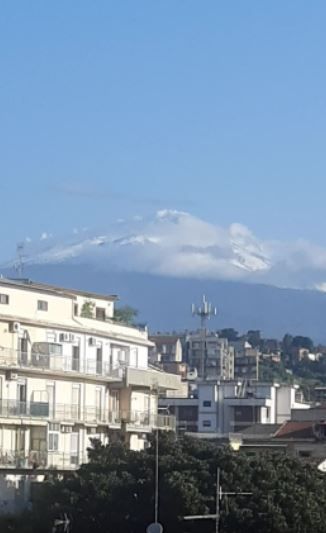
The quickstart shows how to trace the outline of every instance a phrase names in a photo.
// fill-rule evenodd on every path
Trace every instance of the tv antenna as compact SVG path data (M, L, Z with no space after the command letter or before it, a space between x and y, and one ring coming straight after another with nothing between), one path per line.
M17 274L19 278L23 278L24 264L24 244L25 243L21 242L16 244L16 259L14 267Z
M217 315L217 308L214 306L207 300L205 295L203 295L201 304L197 306L196 304L192 304L192 315L200 317L201 323L201 344L200 371L200 377L206 379L206 363L207 355L206 342L207 326L207 322L212 317Z
M196 304L192 304L192 315L195 316L199 316L201 320L201 327L202 329L206 329L207 320L209 320L212 316L216 316L217 314L217 309L216 307L211 304L213 303L208 302L205 295L203 295L201 305L197 306Z

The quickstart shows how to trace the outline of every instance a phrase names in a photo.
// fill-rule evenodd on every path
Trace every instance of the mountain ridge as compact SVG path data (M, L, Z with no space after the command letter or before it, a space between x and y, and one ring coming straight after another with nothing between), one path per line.
M266 337L282 338L285 333L308 335L316 342L326 342L325 318L326 314L326 294L319 291L278 288L262 284L251 284L235 281L195 280L118 270L104 270L91 264L59 263L61 264L31 265L25 267L24 276L35 281L49 283L60 286L92 291L108 294L118 294L122 305L127 304L139 309L139 321L147 323L151 332L193 329L198 327L198 321L191 316L191 302L199 302L203 293L218 307L218 316L208 325L213 329L219 329L223 327L233 327L241 333L250 329L260 329ZM2 269L1 274L7 277L14 277L14 270Z

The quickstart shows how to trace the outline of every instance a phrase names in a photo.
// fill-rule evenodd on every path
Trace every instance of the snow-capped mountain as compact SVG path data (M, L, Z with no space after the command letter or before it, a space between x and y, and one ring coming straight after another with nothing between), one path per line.
M160 210L150 218L135 217L130 221L121 221L113 224L103 232L96 234L87 229L79 231L75 229L71 235L58 238L44 231L39 239L25 241L25 264L56 263L74 259L91 261L133 270L182 277L203 277L211 279L241 279L245 273L269 270L270 260L262 245L247 228L239 224L232 224L229 228L225 229L206 222L188 213L171 210Z
M140 312L140 318L149 323L152 329L175 329L196 326L189 312L190 302L198 300L204 291L221 310L217 327L230 326L240 329L262 329L266 334L279 336L287 332L310 335L317 340L326 341L324 322L326 309L326 250L310 243L299 240L291 243L263 241L242 224L234 223L227 228L217 226L185 212L162 210L147 218L137 216L129 220L120 220L97 232L86 228L76 229L62 237L53 235L45 229L38 238L26 239L23 252L24 277L69 287L119 294L123 301L135 306ZM13 277L16 258L4 264L0 271L4 275ZM320 291L294 290L316 288Z
M326 249L301 240L290 243L275 241L265 241L258 238L243 224L233 223L227 229L203 220L187 212L166 209L158 211L149 217L136 216L128 220L119 220L98 232L86 228L76 229L64 236L56 236L44 230L39 238L26 239L24 249L24 261L26 265L45 264L55 264L69 261L95 264L98 268L116 269L183 278L217 280L235 280L264 283L284 287L326 289Z

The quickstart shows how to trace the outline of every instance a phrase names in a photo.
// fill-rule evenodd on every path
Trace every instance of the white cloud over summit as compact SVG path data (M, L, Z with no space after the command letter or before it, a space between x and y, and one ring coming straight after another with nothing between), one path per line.
M294 242L268 241L259 240L245 225L236 222L225 228L206 221L186 212L165 209L158 211L151 217L134 216L129 220L121 220L107 228L99 235L92 234L91 230L74 228L70 236L59 239L44 233L38 242L26 242L26 263L56 263L70 260L86 262L90 261L95 262L101 268L116 268L178 277L237 280L266 283L284 287L313 288L324 291L326 287L326 248L314 244L300 239Z

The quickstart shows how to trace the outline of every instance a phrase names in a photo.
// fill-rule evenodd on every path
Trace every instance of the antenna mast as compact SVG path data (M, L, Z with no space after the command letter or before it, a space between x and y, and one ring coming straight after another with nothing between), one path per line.
M196 304L192 304L192 315L200 317L201 325L201 351L200 372L200 376L206 380L206 356L207 352L206 347L207 321L211 319L211 317L217 315L217 308L211 304L213 303L208 302L205 295L203 295L202 304L198 306Z
M17 243L16 250L16 256L17 258L14 267L19 278L23 278L24 264L24 242L19 242L21 243Z

